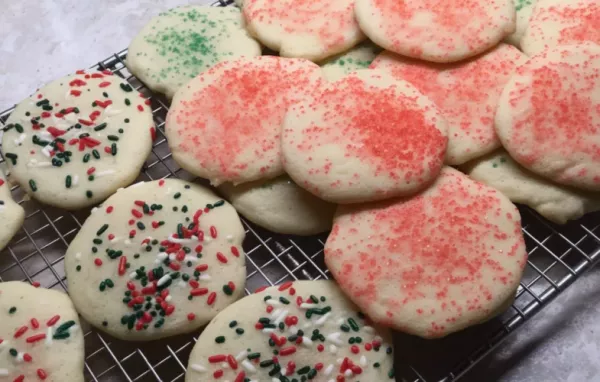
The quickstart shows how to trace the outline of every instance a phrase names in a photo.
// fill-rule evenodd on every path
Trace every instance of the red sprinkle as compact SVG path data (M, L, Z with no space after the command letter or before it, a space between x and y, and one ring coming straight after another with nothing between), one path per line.
M216 256L218 260L222 263L228 263L228 261L227 259L221 252L217 252Z
M210 305L212 305L216 299L216 293L214 292L212 292L209 296L207 300L207 304Z
M360 350L358 346L354 345L350 347L352 348L351 349L352 353L357 354L361 351Z
M45 380L47 377L47 373L42 369L37 369L37 373L38 377L42 380Z
M194 269L200 272L206 271L208 268L208 264L201 264L199 265Z
M47 323L47 326L50 327L56 324L60 318L60 316L58 315L56 315L50 319Z
M217 238L217 231L216 227L212 226L210 228L210 234L212 238Z
M42 285L37 281L34 281L32 284L32 286L36 287L34 288L38 288Z
M289 288L293 285L293 282L289 281L291 282L287 282L281 285L278 289L279 291L283 291Z
M217 363L222 362L226 360L226 355L213 355L208 358L208 361L211 363Z
M317 346L317 350L320 352L324 351L324 345L320 344Z
M229 280L228 285L231 290L231 291L235 291L236 287L234 283L231 280L230 282Z
M236 248L238 247L232 246L231 248L231 252L235 257L239 257L240 254L238 249Z
M101 266L103 263L101 259L100 258L96 258L94 261L94 264L97 266Z
M45 333L41 333L33 336L28 337L26 340L27 343L33 343L37 342L46 338L46 334Z
M30 321L33 328L35 329L39 328L40 325L39 324L38 320L34 318L33 317Z
M24 361L29 363L30 362L32 361L32 358L30 354L26 353L24 353L23 356Z
M121 256L119 261L118 272L119 275L122 276L126 273L127 267L126 269L127 260L126 256Z
M137 108L140 112L144 111L144 109L142 105L138 105Z
M25 332L27 332L29 328L26 326L22 326L16 332L15 331L14 338L18 338L22 336Z
M87 175L89 175L93 174L96 170L96 168L94 167L92 167L87 170Z
M113 206L108 206L106 210L106 213L109 214L113 212L114 208Z
M111 83L107 81L101 83L100 82L99 87L102 88L109 86Z
M237 376L234 382L243 382L245 378L245 373L244 371L240 371L240 372Z
M23 382L25 378L25 376L24 375L20 375L16 378L15 378L13 382Z
M194 313L190 313L187 316L187 318L189 321L193 321L195 318L196 317Z
M279 353L280 356L285 356L290 355L295 353L297 349L296 348L295 346L291 346L280 350Z
M131 211L132 215L139 219L143 217L143 215L140 211L133 209Z
M156 130L153 126L151 129L150 127L150 132L152 141L155 141L156 139Z
M218 378L222 377L224 372L222 371L224 370L218 370L213 373L214 378Z
M265 285L266 286L262 286L258 288L253 292L255 293L259 293L263 291L269 287Z
M190 294L193 296L199 296L204 295L208 293L208 289L206 288L195 288L190 291ZM212 297L212 294L211 295ZM210 300L210 297L209 298Z
M238 368L238 364L236 360L232 355L228 355L227 357L227 361L230 366L233 370L236 370Z

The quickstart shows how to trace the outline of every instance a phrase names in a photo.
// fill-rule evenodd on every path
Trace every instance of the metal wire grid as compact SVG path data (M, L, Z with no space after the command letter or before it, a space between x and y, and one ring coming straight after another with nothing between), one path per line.
M598 261L600 256L600 214L590 214L579 221L563 226L556 226L546 221L528 208L521 208L523 227L529 255L528 264L514 303L510 309L501 316L489 322L437 341L428 341L398 333L395 340L397 381L454 381L464 378L470 369L498 346L512 332L524 323ZM67 291L63 263L65 250L89 214L90 209L71 213L29 200L19 186L12 188L13 197L26 209L26 219L23 227L7 248L0 253L0 281L18 280L41 283L42 287ZM185 335L155 343L135 343L119 341L95 330L82 321L85 332L85 378L89 381L183 381L188 357L198 334ZM247 256L248 275L246 289L247 293L263 285L275 285L287 280L328 278L329 272L325 266L322 254L326 235L304 238L274 234L243 220L247 237L244 246ZM125 50L99 63L95 67L111 70L151 99L158 137L138 179L146 181L172 176L190 180L196 179L180 168L172 159L163 131L168 105L162 97L154 95L126 70L124 63ZM4 125L12 110L8 110L0 114L0 127ZM218 1L212 5L227 6L232 1ZM0 151L0 167L5 158ZM434 370L432 364L439 365Z

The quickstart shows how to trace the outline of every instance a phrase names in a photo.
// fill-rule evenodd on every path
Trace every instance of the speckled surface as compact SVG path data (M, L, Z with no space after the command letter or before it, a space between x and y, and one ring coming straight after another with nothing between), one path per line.
M43 84L77 69L85 67L126 47L133 36L153 15L171 7L191 3L185 0L105 0L101 2L85 0L26 0L18 1L0 0L0 99L0 110L4 110L28 95ZM540 313L511 336L497 351L474 369L464 380L469 381L517 381L521 382L554 381L569 382L600 381L600 330L598 330L600 313L600 269L595 269L573 285ZM197 4L207 4L212 0L190 2Z

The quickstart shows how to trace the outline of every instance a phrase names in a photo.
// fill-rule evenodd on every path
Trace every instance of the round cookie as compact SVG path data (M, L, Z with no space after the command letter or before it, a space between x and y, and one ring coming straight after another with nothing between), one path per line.
M216 186L224 182L241 183L278 176L284 173L281 161L281 131L284 115L289 106L307 97L323 80L321 70L317 65L305 60L283 58L271 56L264 56L250 59L244 58L222 63L201 74L178 92L174 98L166 120L166 134L174 159L186 170L198 176L208 179Z
M374 70L361 70L316 90L310 98L291 107L285 118L282 139L282 151L286 171L296 183L324 200L339 203L354 203L388 198L393 196L413 193L424 187L437 176L442 166L447 142L446 123L435 105L408 82L395 79L386 73Z
M501 149L465 164L461 169L474 180L479 181L502 192L513 202L527 205L549 220L559 224L564 224L568 221L578 219L588 212L600 210L600 196L595 194L574 189L554 183L527 170L513 160L506 151Z
M465 175L447 166L429 189L416 196L357 206L340 206L335 217L333 230L325 245L325 262L342 289L361 309L375 321L405 332L427 338L441 337L486 320L498 313L513 299L526 263L527 254L521 228L521 220L517 208L500 192L470 179Z
M318 382L335 381L394 381L393 358L390 331L375 326L344 296L333 281L295 281L268 288L261 292L245 297L219 314L207 327L199 338L191 353L185 382L230 381L302 381L309 380Z
M234 302L243 294L246 272L242 243L245 233L238 216L233 208L207 189L175 178L145 183L139 183L118 192L92 213L70 245L65 256L65 266L70 293L77 310L93 325L118 338L129 340L151 340L193 331L203 326L228 305Z
M395 77L409 82L436 103L448 123L448 146L446 154L446 163L453 165L461 164L490 152L501 146L494 128L494 116L501 93L517 66L526 62L527 57L513 46L501 44L495 48L470 60L454 64L433 64L406 58L389 52L384 52L375 59L370 68L385 70Z
M355 13L361 28L368 37L379 46L402 55L434 62L454 62L474 56L490 48L515 31L516 18L513 0L489 0L485 1L471 0L423 0L414 2L391 0L356 0Z
M243 0L243 13L247 22L247 27L250 32L267 47L278 52L283 57L305 58L314 61L318 61L349 49L364 39L364 35L361 31L354 17L354 0L333 0L325 1L303 0Z
M261 46L245 31L245 23L240 10L234 7L186 6L172 9L153 18L132 41L129 47L126 62L127 68L138 78L152 90L165 94L168 98L172 98L176 91L197 75L213 66L219 62L244 56L261 56Z
M554 47L533 57L524 65L519 67L506 86L501 96L495 119L496 131L503 145L512 157L523 166L558 183L600 192L600 45L588 43L578 45Z
M9 165L11 176L30 196L44 203L67 209L77 209L96 204L115 192L118 188L128 185L136 179L144 162L151 150L155 129L149 102L129 85L107 70L101 71L79 71L50 83L16 106L7 122L2 139L2 149Z
M346 52L331 58L322 63L321 66L325 77L330 81L335 81L352 72L361 69L367 69L376 56L380 53L382 49L370 41L365 41Z
M25 216L25 211L19 204L13 201L11 194L10 185L6 180L2 171L0 169L0 251L4 248L20 228L23 224Z
M77 313L67 295L56 291L34 287L22 282L0 282L0 381L55 381L84 382L84 337L80 327Z
M529 24L521 40L521 49L528 55L532 56L548 48L560 45L570 45L577 44L587 41L600 44L600 3L596 0L538 0L529 20Z
M287 176L281 176L274 179L253 182L235 186L227 182L219 187L219 191L228 199L238 212L257 225L277 233L299 235L311 235L321 233L331 229L336 206L320 199L298 186Z
M520 47L521 40L524 35L529 23L532 14L535 6L538 0L513 0L515 5L516 13L516 28L515 32L505 38L505 42L515 46Z

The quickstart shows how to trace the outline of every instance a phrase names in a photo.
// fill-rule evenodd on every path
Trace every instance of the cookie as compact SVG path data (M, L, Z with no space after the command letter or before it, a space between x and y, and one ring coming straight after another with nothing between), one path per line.
M559 224L564 224L568 221L578 219L588 212L600 210L600 196L554 183L531 172L521 166L511 158L505 150L501 149L466 164L460 168L473 179L481 182L500 191L513 202L527 205L549 220Z
M534 8L538 0L514 0L514 3L516 11L516 28L515 32L505 38L505 42L515 46L520 47L521 40L524 35L527 28Z
M155 131L150 102L129 85L107 70L101 71L78 71L78 72L50 83L17 105L7 121L2 138L2 149L9 165L12 179L19 183L28 195L44 203L67 209L77 209L96 204L115 192L120 187L127 186L136 179L144 162L151 150Z
M148 87L156 92L164 93L168 98L172 98L176 91L197 75L213 66L219 62L244 56L252 57L261 55L261 45L250 37L245 29L245 24L240 10L234 7L187 6L172 9L155 17L143 28L130 44L126 61L127 68Z
M303 0L243 0L243 11L249 32L267 47L278 52L282 57L303 58L314 61L318 61L336 54L346 51L364 39L364 35L361 31L354 17L354 0L335 0L325 1Z
M231 203L239 213L256 224L271 231L283 234L306 235L311 235L324 232L331 229L334 214L336 206L320 199L298 186L286 175L271 180L251 182L236 186L226 183L220 186L219 190Z
M193 174L208 179L216 186L224 182L238 184L255 180L272 178L284 174L281 158L281 131L284 115L289 106L303 99L323 81L321 69L316 65L306 60L264 56L250 59L244 58L219 64L198 76L178 92L173 101L166 120L166 134L174 159L185 169Z
M289 281L279 286L275 286L244 298L222 312L208 325L199 338L191 353L185 382L230 381L348 381L394 381L393 356L391 337L389 331L373 325L341 292L333 281Z
M23 224L25 216L25 211L19 204L13 201L11 194L10 184L6 180L1 170L0 171L0 251L4 248L20 228Z
M600 192L600 45L588 43L579 45L561 46L549 49L533 57L525 64L518 68L514 76L510 79L501 96L495 119L496 131L504 146L512 158L531 171L562 184Z
M521 48L528 55L532 56L548 48L560 45L573 45L587 41L600 44L600 3L596 0L538 0L530 19L529 24L521 40Z
M42 288L37 289L23 282L0 282L0 381L57 381L84 382L84 338L79 322L78 316L71 302L66 294Z
M386 73L374 70L361 70L316 90L310 98L291 107L285 117L282 142L282 152L286 171L296 183L324 200L337 203L357 203L413 193L424 187L437 176L442 166L447 142L446 123L435 105L408 82L395 79Z
M467 61L454 64L433 64L406 58L389 52L382 53L372 63L371 68L387 71L396 78L406 80L435 102L440 109L448 123L448 147L446 155L446 163L453 165L461 164L490 152L501 146L494 127L494 116L501 93L517 66L526 62L527 57L513 46L501 44L492 50Z
M357 206L340 206L335 217L333 230L325 245L325 262L342 289L363 311L375 321L408 333L427 338L441 337L486 320L498 313L513 299L526 264L527 254L521 228L521 219L517 208L499 191L475 181L447 166L429 189L416 196Z
M367 69L376 56L380 53L382 49L370 41L365 41L350 50L327 60L321 64L324 75L329 81L335 81L348 74L354 71L362 69Z
M490 0L486 1L470 0L450 0L441 2L437 0L424 0L413 2L390 0L356 0L355 11L357 20L365 34L378 45L386 49L405 56L435 62L454 62L477 55L490 48L515 31L516 21L515 8L512 0Z
M243 294L246 272L242 242L246 234L233 207L205 188L175 178L145 183L139 183L118 192L92 213L70 245L65 256L65 267L71 297L79 313L93 325L118 338L129 340L151 340L193 331L203 326L228 305L234 302Z

